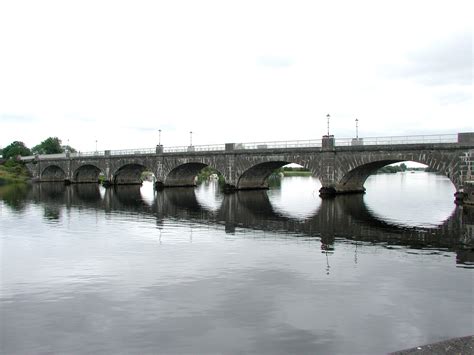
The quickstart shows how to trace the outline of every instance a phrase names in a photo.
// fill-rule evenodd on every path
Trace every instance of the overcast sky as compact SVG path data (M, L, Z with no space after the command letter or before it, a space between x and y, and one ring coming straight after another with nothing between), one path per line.
M81 151L95 150L95 139L99 149L111 149L153 147L158 141L158 129L162 129L162 143L167 146L188 144L191 129L194 144L283 140L318 139L326 132L326 113L331 115L331 133L340 138L355 136L355 118L359 119L359 136L370 136L451 133L474 130L473 77L473 1L399 1L274 1L197 1L98 1L44 1L0 0L0 147L19 139L30 147L50 136L56 136Z

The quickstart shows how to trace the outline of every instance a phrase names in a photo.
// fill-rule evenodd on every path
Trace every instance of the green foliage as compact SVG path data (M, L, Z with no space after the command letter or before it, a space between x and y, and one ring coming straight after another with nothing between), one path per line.
M221 187L225 184L225 179L219 171L208 166L202 169L197 176L197 183L200 184L210 179L211 175L216 174L218 178L218 182Z
M280 168L275 170L270 177L273 178L277 178L281 176L312 176L312 173L307 169L303 167L282 167Z
M3 148L2 153L4 159L16 158L18 156L27 156L32 154L30 149L26 147L24 143L20 141L15 141L8 145L7 147Z
M67 151L71 153L75 153L78 151L72 147L68 145L63 145L62 148L65 153Z
M61 153L65 152L61 144L62 143L60 139L56 137L50 137L43 141L39 144L32 148L32 152L35 154L55 154Z
M403 172L407 170L407 168L406 164L402 163L399 165L388 165L383 167L376 172L379 173L392 173Z
M30 174L23 163L11 159L5 161L0 167L0 184L11 183L26 182L30 178Z

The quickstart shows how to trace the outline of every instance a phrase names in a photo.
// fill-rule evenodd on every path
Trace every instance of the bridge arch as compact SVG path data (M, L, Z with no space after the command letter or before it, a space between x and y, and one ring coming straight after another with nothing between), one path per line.
M66 173L65 172L60 166L56 165L49 165L42 171L40 176L40 180L44 182L61 182L65 181L66 177Z
M111 180L114 185L141 185L142 181L141 176L144 171L153 171L153 170L144 165L137 163L130 163L123 165L116 170L112 176Z
M99 180L99 175L104 172L102 172L100 168L95 165L91 164L86 164L79 166L74 172L73 177L73 181L76 183L97 183Z
M238 174L236 187L241 190L250 189L264 189L268 188L268 179L275 170L289 164L297 164L311 172L312 176L320 180L321 180L318 168L314 161L302 159L298 157L286 156L282 156L283 159L269 159L263 162L253 161L244 165L240 165L240 170L236 173Z
M268 162L259 163L251 166L240 174L237 184L237 189L259 189L268 188L268 184L267 180L270 175L277 169L285 165L291 164L290 162L284 161L266 161Z
M196 186L195 178L204 167L210 167L216 170L221 174L223 173L218 169L211 165L204 162L187 162L176 166L170 169L170 170L166 175L164 182L165 186L176 187L181 187Z
M420 163L426 165L433 171L447 176L458 191L462 185L461 178L457 167L460 163L454 156L445 157L439 154L430 154L430 152L421 152L417 154L409 154L405 155L400 153L392 154L384 153L382 157L376 154L368 155L362 161L360 158L340 159L338 166L340 167L336 173L337 177L337 182L335 187L336 193L353 192L365 192L364 184L369 176L375 174L377 170L387 165L409 161Z

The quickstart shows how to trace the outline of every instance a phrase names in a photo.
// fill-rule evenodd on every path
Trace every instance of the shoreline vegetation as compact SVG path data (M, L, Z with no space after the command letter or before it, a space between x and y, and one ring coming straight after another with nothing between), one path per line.
M9 160L1 161L0 164L0 185L15 183L15 184L22 183L27 183L31 179L31 175L23 163L10 159Z

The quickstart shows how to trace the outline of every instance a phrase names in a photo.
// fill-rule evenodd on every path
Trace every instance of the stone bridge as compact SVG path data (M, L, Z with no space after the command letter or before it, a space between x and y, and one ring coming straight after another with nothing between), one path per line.
M60 155L46 155L22 158L37 182L98 183L100 173L109 185L142 184L141 175L143 171L151 171L155 175L157 187L195 186L195 178L201 169L208 166L217 170L223 175L227 189L258 189L267 188L267 179L274 170L290 163L296 163L311 171L314 177L318 178L322 183L321 194L331 194L365 192L364 183L368 177L382 167L396 162L411 161L426 164L431 170L447 176L452 182L458 192L462 191L465 182L474 180L474 132L454 135L436 136L365 138L346 140L337 140L332 136L323 136L322 140L252 144L239 144L231 143L213 146L194 146L164 149L160 144L152 150L109 151L86 153L67 153Z

